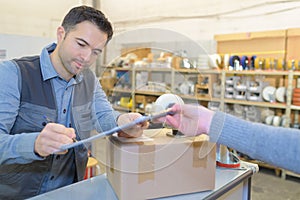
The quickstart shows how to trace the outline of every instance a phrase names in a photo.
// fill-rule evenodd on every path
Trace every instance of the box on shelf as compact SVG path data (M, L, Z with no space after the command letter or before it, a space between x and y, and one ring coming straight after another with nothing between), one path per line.
M124 57L129 54L134 54L136 56L136 60L132 62L134 62L138 60L142 60L143 58L147 58L149 53L151 53L151 48L135 47L128 47L130 48L125 48L121 49L121 56Z
M214 83L218 82L219 80L217 75L213 74L204 74L206 75L201 74L197 76L199 77L198 78L197 83L195 86L195 92L196 96L208 97L212 97L213 95L213 87Z
M121 97L120 100L120 106L126 108L131 108L132 106L132 99L129 97Z
M155 96L139 95L135 95L135 103L137 107L137 104L142 104L142 108L144 112L145 110L145 108L147 104L150 104L156 101L157 97Z
M195 137L179 138L167 136L167 133L171 133L171 129L151 129L145 131L146 138L137 138L132 141L112 136L107 141L107 177L119 199L124 200L145 199L149 199L175 195L211 190L215 188L215 165L216 159L215 144L208 142L207 137Z
M102 77L100 80L101 85L103 88L104 89L108 90L113 89L117 81L118 80L114 77Z
M221 94L222 90L221 87L222 87L220 83L213 83L213 89L214 87L212 97L215 98L221 98Z
M176 69L181 69L182 57L177 56L173 56L171 66Z

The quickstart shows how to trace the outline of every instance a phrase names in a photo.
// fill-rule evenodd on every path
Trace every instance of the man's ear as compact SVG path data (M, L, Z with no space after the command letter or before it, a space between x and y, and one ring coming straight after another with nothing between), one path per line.
M60 25L57 29L57 38L58 42L62 41L64 39L65 35L65 29L61 26Z

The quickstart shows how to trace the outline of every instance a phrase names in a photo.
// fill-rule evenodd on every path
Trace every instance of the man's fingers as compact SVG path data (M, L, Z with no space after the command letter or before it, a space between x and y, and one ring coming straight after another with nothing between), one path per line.
M65 150L63 151L55 151L51 152L54 153L58 155L62 155L67 153L68 151L69 150Z
M67 142L71 142L69 141L65 141L67 137L71 139L75 137L76 137L75 130L72 128L67 128L63 125L54 123L51 123L47 124L46 127L45 127L47 131L55 132L57 134L53 134L49 135L54 137L60 141L63 142L63 141ZM59 135L59 136L57 135L58 133Z
M73 139L71 139L76 137L75 130L72 128L67 128L64 126L60 124L52 123L50 123L46 125L37 138L35 142L35 152L41 156L47 156L56 152L60 151L60 148L62 145L69 144L73 143ZM64 151L59 153L62 154L67 153Z

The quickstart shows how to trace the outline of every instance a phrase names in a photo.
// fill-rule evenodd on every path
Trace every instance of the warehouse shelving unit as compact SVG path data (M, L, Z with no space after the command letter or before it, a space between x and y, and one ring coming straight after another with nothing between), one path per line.
M275 102L272 103L268 102L260 102L244 100L229 99L224 97L224 92L221 92L220 98L195 95L188 95L176 94L182 97L185 101L190 100L203 104L203 102L220 102L220 110L224 111L225 104L237 104L247 106L254 106L279 110L281 110L287 118L284 127L289 127L292 121L294 121L294 111L300 110L300 106L292 105L292 91L295 86L297 77L300 76L300 72L296 71L261 71L229 71L224 69L222 70L202 70L200 71L196 69L186 69L180 70L172 68L168 69L138 68L140 69L128 68L130 69L125 69L132 73L131 81L132 79L132 87L130 90L118 89L112 89L111 93L125 94L130 95L133 101L132 105L135 105L135 99L136 95L141 95L154 97L158 97L165 92L159 92L136 90L135 87L135 76L136 72L146 70L166 73L170 73L172 78L171 82L174 84L175 81L175 73L180 73L210 75L221 76L221 91L225 91L225 85L226 77L233 74L235 75L252 76L261 75L276 78L280 77L286 80L286 86L287 90L285 103ZM298 177L299 175L293 173L285 170L280 169L262 162L258 161L251 160L251 162L258 164L263 167L273 168L278 176L281 170L281 176L284 180L287 175L296 176ZM139 109L137 109L133 106L130 108L126 108L119 106L114 105L114 109L124 112L133 111L143 113L146 111ZM175 93L173 84L171 87L170 93ZM125 70L123 69L115 68L114 70Z
M142 95L146 97L144 98L151 97L156 97L156 98L163 94L168 93L175 93L175 75L176 73L185 74L194 74L196 77L199 72L198 70L194 69L177 69L179 70L172 68L150 68L144 67L134 68L125 68L127 69L116 67L118 68L111 68L108 70L122 71L126 71L130 74L131 88L129 89L121 89L117 87L115 88L111 88L109 93L114 95L119 94L123 95L125 94L129 95L132 100L132 105L136 105L136 96L138 95ZM167 86L166 91L159 91L143 90L136 87L136 73L144 71L151 73L162 73L169 74L171 78L170 82L170 86ZM199 100L196 96L192 95L180 95L183 99L195 100ZM137 109L133 106L129 108L125 108L125 110L144 113L144 110ZM116 106L114 104L114 108L118 110L123 110L124 112L124 107ZM156 99L151 98L153 103ZM209 98L206 99L209 100ZM151 79L151 74L150 77Z
M132 72L132 86L129 90L114 88L110 91L114 93L119 93L130 94L133 99L135 95L139 94L140 95L156 96L158 97L166 92L160 92L141 90L137 90L135 87L135 76L136 72L141 71L146 71L170 73L172 78L171 82L175 82L174 73L185 73L198 75L199 74L205 75L206 74L220 76L221 78L221 83L222 91L225 91L225 86L226 76L234 74L234 75L253 76L261 75L266 76L270 76L275 78L280 77L285 77L287 84L287 90L286 101L285 103L275 102L272 103L268 102L263 102L243 100L231 99L225 98L224 94L218 98L210 96L203 96L195 94L193 95L187 95L177 94L184 99L188 99L200 101L211 101L220 102L220 110L224 111L224 104L227 103L232 104L251 105L261 107L284 109L286 114L290 115L292 110L300 110L300 106L293 106L291 100L292 90L295 86L295 81L296 77L300 76L300 72L292 71L256 71L240 71L218 70L208 70L186 69L180 70L172 68L165 69L145 68L133 69L135 68L127 68L126 71ZM171 85L170 93L177 93L174 90L174 85ZM121 68L112 68L115 70L120 70L125 71ZM130 111L136 111L133 107Z
M227 34L215 35L215 39L217 42L217 53L224 55L224 54L228 54L242 56L251 56L255 55L261 58L265 58L267 59L271 57L286 62L286 71L275 71L273 72L269 70L265 72L258 72L261 73L272 74L280 76L287 76L287 81L286 85L287 89L286 100L286 104L279 105L281 104L275 105L280 109L285 109L285 114L288 118L285 127L289 127L291 120L293 120L295 111L298 111L300 107L292 105L292 91L296 86L297 79L299 75L299 65L296 69L292 69L289 65L289 61L293 60L297 63L300 58L300 55L298 49L300 45L300 28L290 29L258 32L249 32L243 33ZM281 177L285 180L286 175L290 175L300 177L296 174L285 170L281 170ZM255 161L264 168L267 164ZM275 108L274 105L268 105L266 106ZM256 71L249 73L257 73ZM272 166L267 165L268 166L272 168ZM278 174L278 170L276 173Z
M114 108L123 112L133 111L143 113L145 113L145 109L136 108L136 96L145 96L144 102L147 102L147 97L151 97L151 101L155 101L156 98L165 93L171 93L179 95L186 101L192 101L207 106L209 102L215 102L219 103L219 110L225 111L225 104L237 104L245 106L253 106L261 108L266 108L273 109L287 116L284 127L289 127L294 120L294 112L300 110L300 106L292 105L292 94L293 90L296 86L297 78L300 77L300 71L289 69L276 70L270 69L261 70L259 69L243 71L229 70L225 68L221 69L184 69L173 66L169 68L149 67L135 67L131 65L124 68L118 67L108 68L108 70L122 71L130 74L130 87L125 89L118 88L109 88L109 95L129 96L132 99L131 106L126 108L114 104ZM228 54L241 56L245 55L247 56L256 55L263 58L273 57L277 59L287 60L288 59L300 59L300 56L295 49L295 45L300 45L300 29L290 29L286 30L270 31L264 32L231 34L221 35L216 35L215 39L217 42L217 53L221 55ZM286 98L284 103L280 102L268 102L258 101L240 100L232 98L226 98L225 94L226 78L229 76L243 76L247 77L264 76L273 86L277 87L282 86L286 87ZM220 85L221 91L219 97L212 96L212 91L205 95L199 94L195 89L194 94L184 95L177 92L175 87L176 83L176 74L180 74L184 76L209 76L217 77L212 80L220 79ZM143 71L154 73L169 74L170 79L170 83L166 91L161 92L145 90L142 90L136 87L136 74ZM274 167L258 161L252 161L264 167L274 168L278 176L280 170L283 179L286 175L299 176L291 172ZM213 84L211 80L209 84Z

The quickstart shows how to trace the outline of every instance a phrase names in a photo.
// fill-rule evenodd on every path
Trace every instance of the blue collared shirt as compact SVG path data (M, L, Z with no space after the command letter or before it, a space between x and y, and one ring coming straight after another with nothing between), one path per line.
M39 132L11 135L10 131L18 114L20 99L20 94L21 86L18 68L12 61L5 61L0 64L0 143L0 164L11 164L15 163L24 164L32 162L34 160L38 160L42 159L34 153L34 143ZM54 68L52 64L49 56L56 46L56 44L52 44L42 50L40 57L41 65L41 69L43 80L51 79L51 82L55 93L58 119L50 119L57 123L65 125L67 127L72 127L71 120L71 101L73 90L73 86L79 83L83 78L81 74L80 74L68 81L61 78ZM54 155L52 165L49 171L45 172L45 178L40 193L46 192L68 184L73 183L75 171L74 158L73 150L69 150L69 153L64 155ZM98 131L106 130L116 126L116 118L119 114L113 110L104 93L98 80L93 94L94 92L94 99L93 104L96 116L98 120L98 124L95 125L95 129ZM74 164L65 169L65 167L66 162Z

